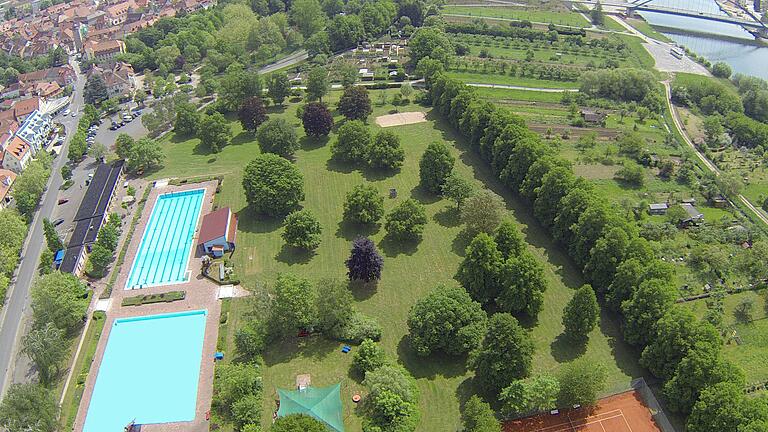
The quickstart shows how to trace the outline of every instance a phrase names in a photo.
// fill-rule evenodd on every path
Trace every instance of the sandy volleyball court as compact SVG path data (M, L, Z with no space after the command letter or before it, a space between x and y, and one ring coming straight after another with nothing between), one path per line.
M399 113L380 116L375 120L378 125L382 127L388 127L426 122L426 117L424 112L407 112L403 113Z

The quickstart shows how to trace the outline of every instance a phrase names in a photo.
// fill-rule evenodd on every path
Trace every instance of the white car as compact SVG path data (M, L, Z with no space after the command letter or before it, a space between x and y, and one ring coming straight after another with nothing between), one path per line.
M71 109L66 109L63 113L64 117L65 116L69 115L71 111L69 110Z
M71 115L72 117L76 117L77 116L77 112L75 111L71 113Z

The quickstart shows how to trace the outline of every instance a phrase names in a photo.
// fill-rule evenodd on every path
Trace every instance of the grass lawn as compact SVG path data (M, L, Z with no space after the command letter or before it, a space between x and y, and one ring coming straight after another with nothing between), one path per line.
M643 19L639 18L630 18L625 21L641 33L646 36L664 42L673 42L672 40L663 34L655 30L648 22Z
M85 382L89 373L91 364L95 355L96 349L106 321L104 313L98 312L93 315L91 324L87 330L81 351L73 366L73 370L77 372L73 376L63 400L61 407L61 414L59 420L61 426L61 430L72 430L84 389Z
M442 8L443 14L452 14L482 17L521 20L527 20L532 22L549 23L578 27L590 27L591 25L583 16L575 12L536 10L521 9L506 7L477 7L457 6L449 5Z
M240 216L237 248L234 257L236 269L247 288L263 282L268 286L280 272L289 272L315 280L324 277L345 278L344 261L348 255L351 241L357 235L370 235L386 258L382 280L375 290L354 292L359 310L376 318L384 330L382 344L391 357L406 366L416 378L421 394L421 422L418 430L441 432L460 429L459 406L473 391L471 372L467 370L464 359L417 358L407 344L407 314L413 304L440 283L455 284L453 277L466 245L459 235L461 230L452 204L418 190L418 160L431 141L445 141L453 145L457 171L481 186L489 187L504 197L508 205L509 215L519 222L533 253L545 263L549 287L545 295L544 308L536 323L528 323L537 349L533 364L536 372L556 372L560 364L582 355L582 350L560 340L562 311L574 290L584 282L565 254L549 240L544 230L534 223L528 206L518 201L493 180L484 163L468 150L443 121L429 112L429 122L392 128L401 138L406 157L403 169L393 174L353 169L330 161L330 143L304 139L302 127L296 128L304 144L296 154L296 164L304 174L306 198L303 205L315 213L323 227L322 243L314 255L304 255L284 246L279 221L252 216L248 211L240 182L244 165L260 150L252 138L233 121L234 142L215 155L199 148L197 139L185 140L169 135L163 142L168 156L165 168L150 175L154 178L224 173L224 183L215 203L232 207ZM263 425L269 424L274 405L275 387L294 387L296 373L311 373L313 385L323 386L342 381L345 424L349 430L360 431L360 419L355 415L350 395L363 387L348 374L352 355L340 353L341 344L320 338L286 340L269 347L265 353ZM397 188L399 198L385 201L386 211L406 197L414 197L426 205L429 221L421 241L411 245L393 244L384 240L383 227L365 233L340 223L344 196L354 185L369 181L384 194L391 188ZM637 355L621 342L617 322L604 314L600 326L592 334L583 354L596 364L605 365L609 374L607 393L627 388L631 378L642 375L635 362ZM225 335L221 335L220 344L232 351L232 335L237 328L247 300L235 300L230 303ZM271 109L271 116L282 116L298 126L300 121L295 117L296 103L281 110ZM395 107L389 105L374 108L374 116L384 114ZM416 105L408 105L400 110L430 110ZM329 98L332 106L340 94L334 92ZM376 91L370 98L377 101Z
M731 329L727 332L726 337L733 335L732 330L740 339L740 343L735 340L726 340L724 347L725 356L743 369L746 375L748 383L763 382L768 379L768 364L764 361L768 353L768 314L766 307L766 290L756 292L752 291L726 296L724 300L724 324L726 328ZM754 320L748 323L739 323L734 316L734 311L737 305L746 299L750 299L754 304ZM699 317L703 317L707 310L705 299L687 303L682 306L689 308Z
M537 102L560 103L562 99L562 92L545 92L530 90L507 89L501 88L488 88L478 87L474 89L480 97L496 102L511 101L524 101Z
M579 82L571 82L544 80L533 78L507 76L509 75L488 74L467 72L449 71L447 75L467 83L490 84L495 84L535 88L570 89L575 89L579 87Z
M604 24L597 27L607 30L619 32L627 32L627 29L616 21L613 17L609 15L605 15Z

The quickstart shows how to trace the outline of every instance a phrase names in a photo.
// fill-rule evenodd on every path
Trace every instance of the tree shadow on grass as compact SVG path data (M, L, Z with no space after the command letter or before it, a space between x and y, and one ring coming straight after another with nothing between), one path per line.
M229 145L240 145L245 144L252 143L256 144L256 139L254 134L246 131L242 131L231 140Z
M275 231L281 227L283 223L282 219L263 215L256 214L248 207L246 207L237 212L239 217L238 224L238 228L240 231L252 233L270 233ZM242 215L248 216L243 218Z
M310 151L325 147L330 140L329 136L314 137L308 136L304 136L299 140L301 149L305 151Z
M361 170L364 178L369 181L381 181L399 174L401 170L398 167L398 169L374 168L367 167Z
M342 173L347 174L352 172L356 170L356 166L352 163L338 160L332 157L326 162L326 167L329 171Z
M564 333L560 333L550 345L551 353L553 357L557 362L562 363L571 361L581 356L586 352L587 344L588 340L574 340Z
M469 377L462 381L457 387L455 393L457 399L459 402L460 413L464 411L464 407L466 403L473 395L478 394L479 391L476 385L473 377Z
M202 144L202 142L198 140L193 149L193 154L199 156L206 156L211 155L215 157L216 153L212 152L210 148Z
M378 281L372 281L367 283L363 281L350 281L349 288L353 296L356 301L361 301L366 300L370 298L377 293L378 285Z
M379 231L381 226L379 223L373 224L364 224L346 221L347 220L343 220L338 223L338 227L335 234L337 238L343 238L349 241L351 241L359 237L369 237L375 234Z
M266 366L272 366L283 363L287 363L296 358L300 357L320 360L339 348L339 342L328 340L318 334L312 336L299 338L294 335L289 336L267 346L262 357ZM294 371L298 374L306 372L304 371Z
M284 243L279 253L274 257L277 261L285 263L289 265L302 264L308 263L317 253L313 250L309 250L298 248L285 244Z
M441 197L426 190L420 185L418 185L412 189L410 194L412 198L416 200L425 205L432 204L437 202L441 200Z
M448 228L459 226L461 223L460 217L460 213L457 208L453 206L449 206L442 209L433 216L433 220L442 226Z
M469 232L465 229L462 229L455 237L452 243L452 251L461 257L465 256L467 247L473 238Z
M640 366L638 362L641 352L624 341L620 330L619 317L601 307L601 312L598 326L607 339L612 355L616 362L617 367L625 374L631 377L638 377L648 375Z
M266 108L267 114L280 114L284 113L287 107L288 106L284 104L282 105L278 105L274 104L267 107Z
M466 356L453 356L440 353L433 353L432 355L424 357L418 356L415 351L411 348L408 335L404 335L401 339L397 347L397 354L400 361L411 373L416 378L423 378L432 379L439 375L448 378L452 378L466 374L468 369Z
M389 235L387 235L379 242L378 246L388 258L396 257L401 254L411 256L418 250L418 246L421 241L421 237L414 240L404 240L396 239Z

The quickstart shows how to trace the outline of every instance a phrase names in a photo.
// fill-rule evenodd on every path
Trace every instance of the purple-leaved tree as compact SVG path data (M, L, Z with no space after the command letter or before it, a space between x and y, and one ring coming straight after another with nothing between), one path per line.
M349 278L354 281L357 280L368 282L380 279L383 266L383 258L379 253L374 243L368 238L364 237L360 237L354 240L350 256L346 262Z

